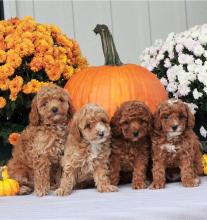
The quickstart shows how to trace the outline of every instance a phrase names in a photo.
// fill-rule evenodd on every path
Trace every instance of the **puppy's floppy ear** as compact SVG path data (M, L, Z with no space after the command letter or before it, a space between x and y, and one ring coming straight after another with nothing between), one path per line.
M121 129L120 122L122 109L120 108L118 108L111 119L110 123L112 135L115 137L116 137L120 136L122 132Z
M189 129L193 129L195 124L195 118L191 111L190 112L190 108L186 105L188 104L185 104L187 112L187 126Z
M155 130L159 131L162 130L161 120L160 115L160 107L158 107L153 116L154 120L154 126Z
M75 109L72 103L72 101L70 97L69 97L68 101L69 105L68 112L68 117L69 121L71 121L75 112Z
M153 120L154 122L153 116L150 110L148 110L149 117L148 120L148 132L151 133L153 129Z
M81 142L82 137L81 134L80 130L78 126L78 121L76 117L74 117L70 125L70 134L72 134L77 141L80 142Z
M32 101L30 114L29 115L29 121L31 125L36 126L40 125L40 116L38 112L37 103L37 97L35 96Z

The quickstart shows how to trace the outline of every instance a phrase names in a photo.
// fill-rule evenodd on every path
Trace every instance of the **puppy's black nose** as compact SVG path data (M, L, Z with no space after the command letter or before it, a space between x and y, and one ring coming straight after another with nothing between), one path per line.
M53 113L57 113L58 112L58 108L56 107L52 107L52 109L51 109Z
M138 137L139 133L138 131L134 131L133 134L134 137Z
M173 125L172 127L173 131L176 131L178 127L177 125Z
M101 138L102 137L104 136L104 132L103 131L99 131L98 134Z

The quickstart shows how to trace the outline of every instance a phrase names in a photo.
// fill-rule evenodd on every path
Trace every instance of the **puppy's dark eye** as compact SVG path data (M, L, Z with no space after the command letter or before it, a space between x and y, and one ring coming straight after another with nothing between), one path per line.
M166 120L168 119L168 115L163 115L162 118Z
M128 129L129 126L127 122L124 122L122 125L123 129Z
M61 102L64 102L64 99L63 98L59 98L60 103Z
M47 104L47 102L44 102L40 105L43 107L45 107Z
M139 122L140 124L144 124L146 121L144 119L140 119Z
M89 123L85 125L85 128L90 129L92 128L92 125Z
M105 119L100 120L105 124L107 124L109 122Z
M179 119L182 120L186 118L185 115L179 115Z

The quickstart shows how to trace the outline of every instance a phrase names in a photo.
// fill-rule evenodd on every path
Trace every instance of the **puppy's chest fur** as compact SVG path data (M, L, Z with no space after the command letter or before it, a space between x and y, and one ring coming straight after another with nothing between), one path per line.
M82 153L81 151L81 158L80 156L82 166L79 168L78 177L78 181L79 183L87 180L93 180L93 176L94 170L96 166L99 166L99 162L100 164L102 160L108 158L108 156L110 152L109 144L103 143L99 144L90 144L86 147Z
M34 138L34 143L33 148L36 153L41 155L44 154L49 156L52 163L57 163L63 155L65 144L68 131L66 125L56 125L54 126L44 126L38 129L35 137Z
M149 152L149 148L150 144L146 141L147 142L125 142L127 141L120 143L116 143L116 144L112 149L113 154L117 155L120 159L121 169L124 171L132 171L134 168L134 164L136 160L137 159L142 158L144 159L148 157Z
M176 139L178 140L173 140L167 141L159 145L159 147L162 151L165 156L165 160L169 167L170 166L174 166L174 164L177 164L180 159L181 155L185 153L185 151L189 153L192 153L193 149L193 145L192 141L186 140L182 140Z
M88 149L86 153L86 157L84 158L83 165L84 168L88 169L89 172L93 172L94 168L94 164L95 160L97 160L101 151L102 151L102 146L103 148L102 144L90 144L88 147Z

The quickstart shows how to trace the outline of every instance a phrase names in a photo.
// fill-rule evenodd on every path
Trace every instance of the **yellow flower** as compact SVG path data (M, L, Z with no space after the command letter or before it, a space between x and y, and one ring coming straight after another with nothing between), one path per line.
M1 66L0 67L0 79L4 79L8 77L13 75L14 71L14 68L10 65L6 63L7 64L5 64Z
M16 101L18 93L19 92L13 91L11 92L9 97L11 101Z
M36 30L45 34L49 34L48 35L51 33L46 29L48 28L44 25L40 24L38 24Z
M11 93L19 93L17 92L21 91L23 83L23 78L20 76L14 76L16 77L12 79L9 83L9 88L11 91Z
M43 62L45 66L53 65L55 62L54 58L52 57L54 56L49 55L45 55L43 58Z
M14 49L16 45L21 43L22 41L20 34L14 33L15 34L10 34L5 37L5 42L8 49Z
M54 62L56 63L46 66L45 70L48 76L51 81L56 81L60 79L61 75L61 74L63 71L65 67L66 66L62 63L57 61Z
M25 40L21 43L16 45L15 50L20 56L21 57L29 56L30 55L34 53L35 49L34 50L34 45L31 40L27 39L23 39Z
M5 91L9 89L9 79L0 79L0 90Z
M37 53L43 54L47 52L50 48L52 46L44 39L40 39L42 40L35 41L35 49Z
M0 97L0 108L4 108L6 105L6 99L4 97Z
M49 84L49 82L41 82L35 79L33 79L25 85L23 87L23 92L26 94L37 93L41 88L42 87Z
M66 65L65 69L63 73L63 75L65 79L69 79L74 73L74 68L71 66Z
M72 48L73 46L73 41L67 38L67 36L62 34L58 34L56 38L56 40L58 44L63 46Z
M5 27L3 23L1 21L0 24L0 32L3 33L5 32Z
M7 52L7 63L13 67L14 68L16 68L20 66L22 62L22 59L21 58L15 50L11 49Z
M44 67L43 58L39 56L35 56L32 60L30 64L30 67L32 71L37 72L43 68Z
M51 35L55 37L57 34L61 33L60 27L59 29L56 25L46 25L47 29L49 32L50 34L51 32Z
M0 50L0 63L4 63L6 60L6 52L4 50Z
M22 32L27 31L31 31L31 32L35 30L37 25L36 21L35 20L34 21L32 17L28 16L26 17L24 17L22 21L21 19L21 21L17 27L17 31L21 33Z

